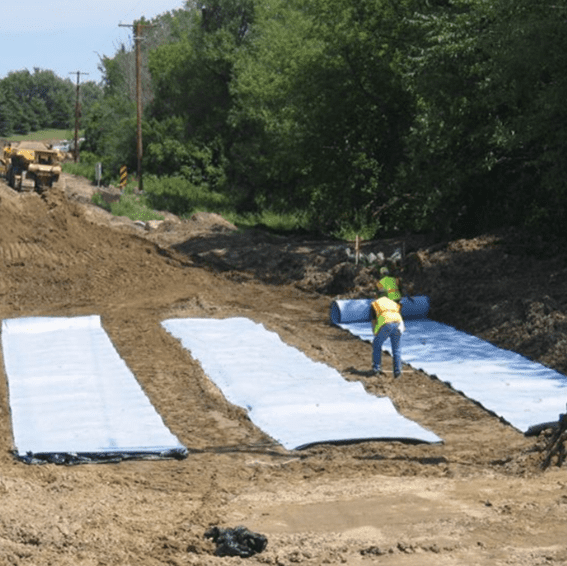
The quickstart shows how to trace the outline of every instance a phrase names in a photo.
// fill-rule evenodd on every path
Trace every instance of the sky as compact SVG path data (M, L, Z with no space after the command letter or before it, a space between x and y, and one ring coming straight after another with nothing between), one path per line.
M149 19L166 12L185 7L185 0L28 0L24 2L8 2L3 6L0 21L0 80L10 72L27 69L32 73L35 67L55 72L60 77L77 81L77 71L81 71L80 81L101 81L102 76L98 68L102 56L113 57L120 45L132 46L132 29L118 24L131 24L142 17Z

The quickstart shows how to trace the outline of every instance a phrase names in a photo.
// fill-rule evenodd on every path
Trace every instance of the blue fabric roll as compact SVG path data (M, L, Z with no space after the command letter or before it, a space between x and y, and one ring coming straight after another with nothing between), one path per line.
M401 314L405 320L427 318L430 306L430 301L428 296L420 295L419 296L407 297L402 297L400 303L402 307Z
M371 304L374 299L356 299L350 300L346 299L344 300L336 300L331 303L330 312L331 321L334 325L364 322L369 322L371 319ZM420 295L413 297L403 297L400 302L402 308L401 312L403 319L415 319L426 318L429 311L430 302L427 296Z
M361 299L359 300L337 300L332 302L331 307L331 321L336 325L340 324L358 322L366 322L371 320L371 303L373 299Z

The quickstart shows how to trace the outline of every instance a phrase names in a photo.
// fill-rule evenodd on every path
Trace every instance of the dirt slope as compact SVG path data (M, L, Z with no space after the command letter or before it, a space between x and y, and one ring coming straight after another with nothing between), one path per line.
M564 468L539 469L544 439L527 438L440 381L406 367L402 380L369 378L371 347L328 324L328 305L334 296L364 296L372 286L371 272L348 261L346 247L333 242L304 242L261 233L241 235L220 218L203 214L183 223L173 218L151 231L123 219L115 219L86 203L92 188L69 176L66 193L51 190L43 196L16 194L0 182L0 317L100 314L105 329L173 433L190 449L187 460L75 466L26 466L13 458L5 375L0 380L0 500L0 564L35 565L170 565L242 563L240 558L215 558L213 543L202 536L209 525L234 526L241 524L268 537L267 551L246 560L252 564L502 565L566 564L567 474ZM365 443L349 446L324 446L288 453L250 423L245 412L229 404L207 380L200 367L158 324L169 316L245 316L260 322L315 360L334 366L348 380L361 381L370 393L389 396L401 412L446 440L442 445L407 445L399 443ZM407 251L418 250L409 279L432 295L435 316L499 343L515 346L560 369L565 369L563 284L560 276L567 265L565 256L530 257L514 235L500 235L431 248L425 239L406 239ZM392 240L365 244L363 251L390 254L401 242ZM543 299L534 294L542 274L550 284ZM496 277L502 288L489 285Z

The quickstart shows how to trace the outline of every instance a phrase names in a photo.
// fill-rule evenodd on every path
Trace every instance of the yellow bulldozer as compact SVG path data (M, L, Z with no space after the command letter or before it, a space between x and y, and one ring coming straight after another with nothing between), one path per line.
M9 143L4 147L0 167L4 169L5 178L10 186L19 191L36 191L41 192L46 189L60 184L62 153L48 144L40 142L23 141Z

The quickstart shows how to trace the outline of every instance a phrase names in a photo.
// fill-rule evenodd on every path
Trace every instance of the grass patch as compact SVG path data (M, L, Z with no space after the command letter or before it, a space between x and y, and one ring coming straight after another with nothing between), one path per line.
M116 202L108 203L104 200L100 193L95 193L91 200L94 204L106 210L116 216L124 216L134 221L142 221L146 222L152 220L163 220L164 216L152 210L148 204L146 199L143 195L125 194L121 195L120 200Z
M107 204L99 193L93 196L92 202L118 216L126 216L131 219L145 221L164 218L155 210L164 210L186 219L197 212L217 213L241 229L261 228L277 233L305 232L309 230L309 217L304 211L279 212L267 209L257 213L237 213L237 203L233 201L229 195L193 185L187 179L180 177L157 177L149 175L144 179L144 194L134 195L132 190L137 184L133 181L126 189L118 202ZM64 170L85 176L92 179L90 169L94 177L94 165L97 156L93 156L91 165L86 156L81 164L65 164ZM89 171L79 172L81 167L89 167Z
M42 130L25 134L12 135L8 137L8 141L18 142L23 141L64 140L69 140L74 139L74 131L62 129L49 129L47 130ZM82 136L81 131L80 134Z
M227 194L210 190L202 186L196 186L186 179L181 177L171 177L161 178L149 176L144 183L144 190L153 209L167 210L179 216L188 217L197 212L204 212L217 213L230 222L243 229L258 228L267 229L274 232L285 233L297 231L304 231L308 229L308 219L307 214L301 211L281 212L267 209L257 213L237 213L237 202Z
M232 210L225 210L218 213L227 220L239 227L244 229L261 228L278 233L304 232L309 230L309 222L307 216L303 211L283 212L277 212L270 210L266 210L256 213L239 214Z
M358 237L363 240L371 240L376 236L377 228L376 224L370 224L368 225L348 226L344 226L332 233L332 236L340 240L353 241Z
M144 196L133 195L129 194L123 194L119 201L110 204L110 212L116 216L125 216L134 221L138 220L142 221L157 220L163 220L163 216L151 209L148 205Z
M220 214L223 210L233 208L229 197L221 193L209 190L201 186L196 186L183 177L162 177L148 176L144 181L144 191L147 195L149 201L154 209L167 210L179 216L188 216L198 211L215 212Z
M97 156L89 152L83 151L80 155L80 160L78 163L70 162L66 162L62 164L62 168L63 172L87 178L94 183L95 181L95 164L101 160Z
M334 237L341 240L354 241L357 235L364 240L370 240L375 237L379 226L377 222L366 214L361 213L355 214L355 218L347 222L341 222L332 235Z

